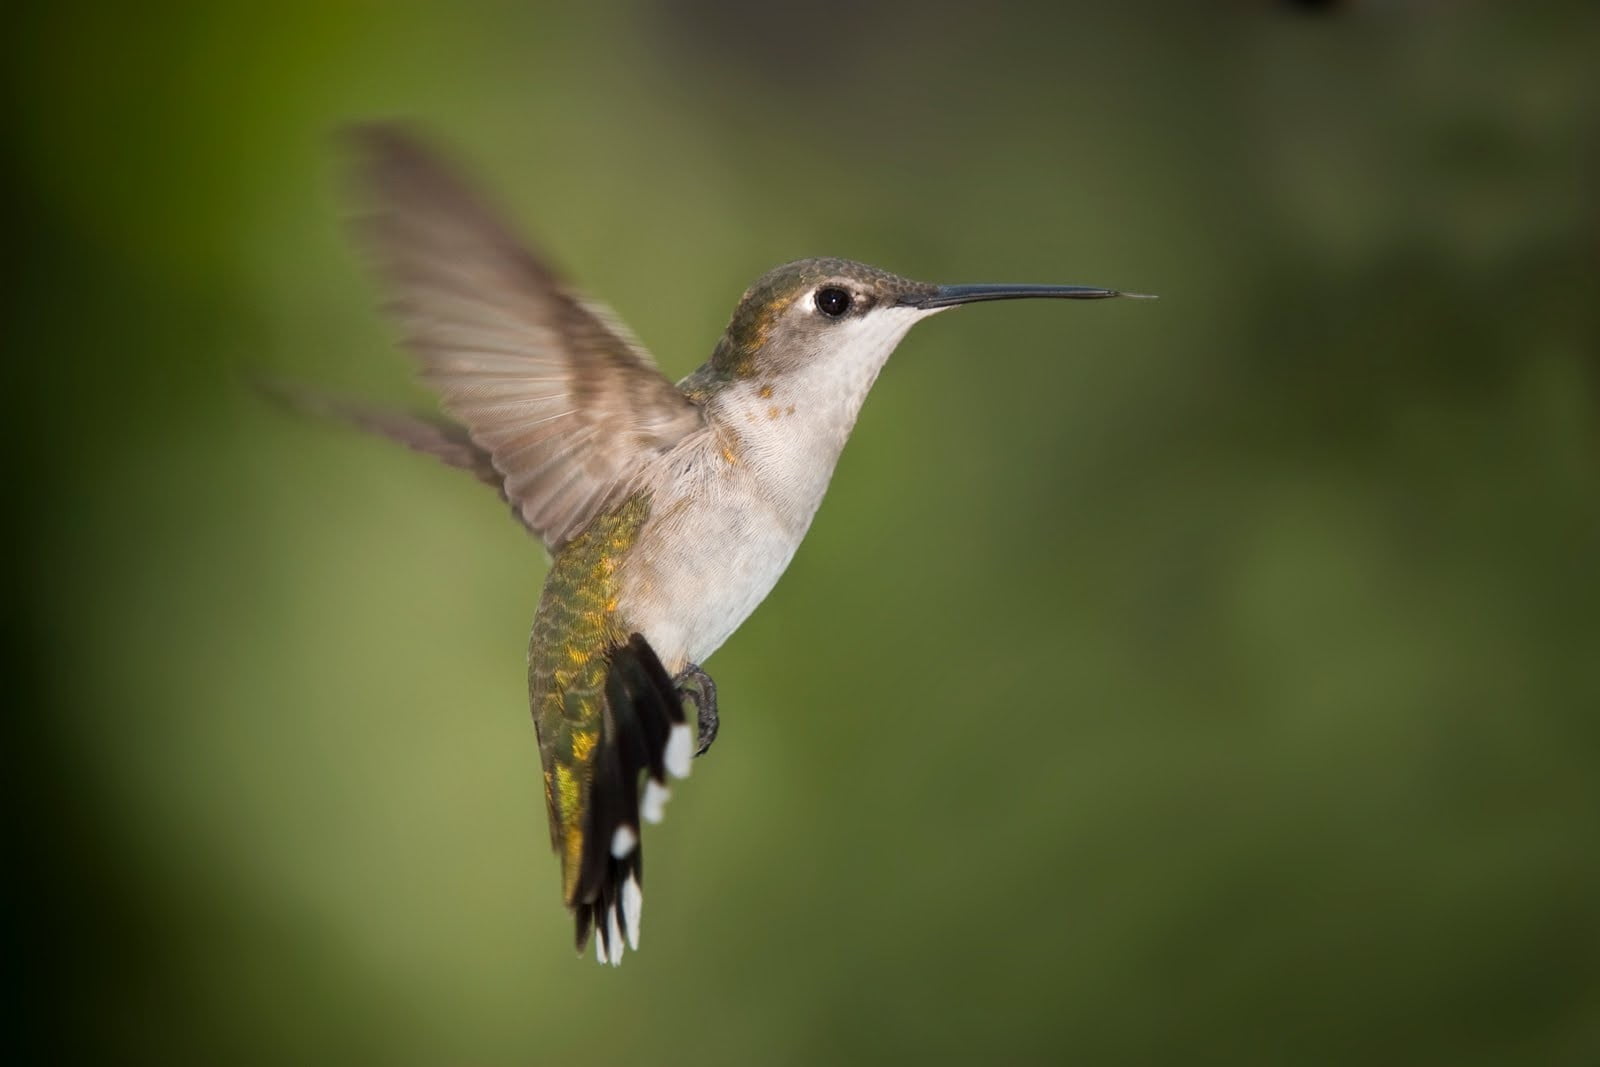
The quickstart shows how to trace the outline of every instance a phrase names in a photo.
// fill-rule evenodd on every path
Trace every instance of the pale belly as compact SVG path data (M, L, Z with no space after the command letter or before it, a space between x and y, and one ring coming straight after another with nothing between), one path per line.
M824 470L821 486L798 499L787 493L775 494L758 473L747 468L730 469L717 458L702 468L710 476L675 481L670 489L656 489L651 514L619 573L619 616L648 639L669 672L675 674L689 664L703 664L749 616L773 588L792 559L809 526L827 481Z
M647 638L669 672L675 674L690 663L703 664L749 616L773 588L792 559L800 541L759 508L724 506L692 508L684 518L654 526L647 524L622 574L619 614Z
M620 620L644 635L670 673L707 660L768 595L792 559L819 506L863 398L882 359L854 370L842 382L822 363L811 377L797 372L767 386L753 381L726 388L707 409L713 426L662 457L641 481L651 495L651 513L617 572Z

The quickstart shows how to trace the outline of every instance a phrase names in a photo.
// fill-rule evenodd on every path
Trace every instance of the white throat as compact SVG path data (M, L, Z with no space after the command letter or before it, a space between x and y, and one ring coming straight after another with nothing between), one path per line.
M726 388L718 397L719 420L737 437L739 459L756 473L766 495L805 527L816 510L867 395L885 363L912 325L933 312L910 308L878 308L856 319L840 322L823 336L824 344L781 374L765 377L759 375Z

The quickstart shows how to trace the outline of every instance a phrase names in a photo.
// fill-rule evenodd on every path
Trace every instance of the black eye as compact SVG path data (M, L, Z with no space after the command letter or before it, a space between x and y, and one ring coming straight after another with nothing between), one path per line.
M851 296L847 291L834 287L826 287L818 290L815 295L815 304L819 311L830 317L836 318L841 316L849 310L851 305Z

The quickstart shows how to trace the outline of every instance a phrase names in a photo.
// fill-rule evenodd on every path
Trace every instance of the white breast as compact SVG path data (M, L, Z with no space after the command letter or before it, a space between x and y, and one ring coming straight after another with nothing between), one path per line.
M690 663L703 664L769 593L793 557L816 512L867 393L893 348L923 312L886 310L840 326L844 343L768 381L758 376L729 385L706 404L711 431L683 443L651 472L652 513L619 575L619 610L649 641L671 673Z

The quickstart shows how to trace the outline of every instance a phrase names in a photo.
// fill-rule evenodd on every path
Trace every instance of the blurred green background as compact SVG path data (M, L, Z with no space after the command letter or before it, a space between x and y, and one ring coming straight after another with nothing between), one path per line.
M48 1062L779 1064L914 1062L1596 1064L1600 1058L1600 9L1593 4L1359 2L1320 11L1269 3L762 6L298 3L33 6L10 16L11 428L19 567L16 743L24 1054ZM544 558L482 486L384 443L283 416L242 384L260 370L396 403L426 403L343 233L338 125L387 115L412 118L449 148L587 289L615 306L676 377L702 361L747 282L773 264L807 254L848 255L928 280L1072 282L1159 292L1159 303L985 305L918 327L879 382L808 541L769 601L709 664L721 686L725 732L652 833L643 949L615 973L572 955L545 823L522 665Z

